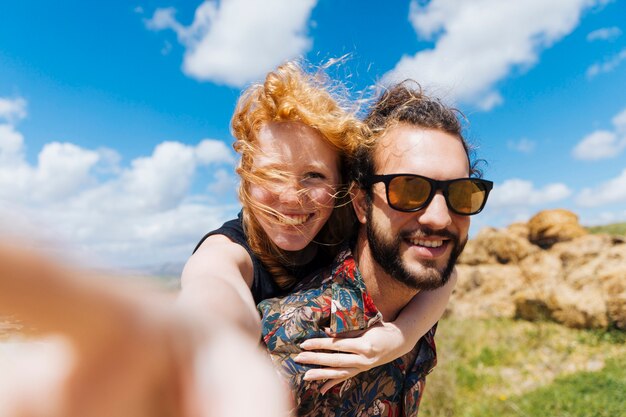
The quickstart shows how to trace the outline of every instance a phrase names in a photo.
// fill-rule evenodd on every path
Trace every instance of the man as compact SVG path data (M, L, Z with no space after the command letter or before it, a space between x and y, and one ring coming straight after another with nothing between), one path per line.
M426 376L436 363L433 327L409 353L389 363L359 374L323 395L319 392L320 381L308 382L303 376L308 367L293 361L301 342L310 338L323 336L325 327L335 334L366 328L381 320L392 321L417 292L437 288L446 283L467 240L471 215L481 212L493 183L472 177L477 173L470 160L468 147L463 138L457 113L437 100L427 97L406 82L387 90L374 105L366 120L375 141L374 146L364 150L354 165L353 177L358 188L353 203L360 227L353 245L340 254L331 267L301 285L286 298L266 300L258 306L263 316L263 337L273 360L293 386L299 416L413 416L417 414Z

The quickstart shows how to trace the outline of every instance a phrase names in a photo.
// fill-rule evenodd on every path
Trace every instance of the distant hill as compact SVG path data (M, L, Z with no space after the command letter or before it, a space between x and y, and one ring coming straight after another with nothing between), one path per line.
M180 278L185 262L168 262L168 263L148 265L140 266L116 271L118 275L133 277L133 276L154 279L164 284L166 288L174 289L179 287L180 283Z
M615 235L626 235L626 222L621 223L616 223L605 225L598 226L588 227L589 232L595 234L603 233Z
M160 278L174 278L178 279L180 277L185 263L183 262L171 262L163 264L148 266L140 270L152 276Z

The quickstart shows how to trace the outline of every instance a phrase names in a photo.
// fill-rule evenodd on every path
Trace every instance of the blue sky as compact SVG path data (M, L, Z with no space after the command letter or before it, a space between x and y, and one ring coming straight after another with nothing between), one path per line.
M27 237L72 253L74 257L116 266L137 266L184 261L198 238L238 212L229 120L240 91L286 59L302 57L315 64L347 54L351 57L332 74L357 90L403 78L414 78L435 94L462 109L469 119L467 136L487 162L484 176L497 183L486 211L473 219L472 234L486 226L503 227L547 208L566 208L576 212L585 226L626 220L626 1L594 0L514 1L486 0L376 1L318 0L109 1L105 2L61 1L5 1L0 7L0 233Z

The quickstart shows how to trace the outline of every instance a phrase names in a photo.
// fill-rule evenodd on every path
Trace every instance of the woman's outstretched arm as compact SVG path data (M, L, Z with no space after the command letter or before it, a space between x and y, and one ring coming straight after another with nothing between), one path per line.
M207 238L194 254L190 258L186 264L181 277L181 290L178 297L178 305L198 317L201 322L206 318L213 318L226 324L236 326L245 334L249 335L255 346L259 342L261 335L260 318L251 291L253 276L253 266L249 253L241 246L233 242L227 237L223 235L214 235Z
M268 361L256 346L250 346L247 336L238 328L214 321L197 322L195 317L176 305L172 296L154 289L110 278L102 279L89 272L63 266L32 251L0 243L0 316L8 316L19 321L39 335L57 335L36 343L26 343L4 364L0 374L0 415L8 417L152 417L156 415L191 417L258 415L285 415L289 407L286 390L282 387ZM254 402L239 400L244 396L254 398Z

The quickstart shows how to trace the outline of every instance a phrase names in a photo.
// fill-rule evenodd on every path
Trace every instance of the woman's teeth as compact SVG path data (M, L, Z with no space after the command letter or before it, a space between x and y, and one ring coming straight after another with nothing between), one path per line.
M295 226L300 225L304 223L308 220L309 216L308 214L294 215L289 215L283 214L278 217L278 218L280 222L286 225L293 226Z
M423 247L437 248L443 245L443 240L428 240L414 239L416 240L411 240L412 245L425 246Z

